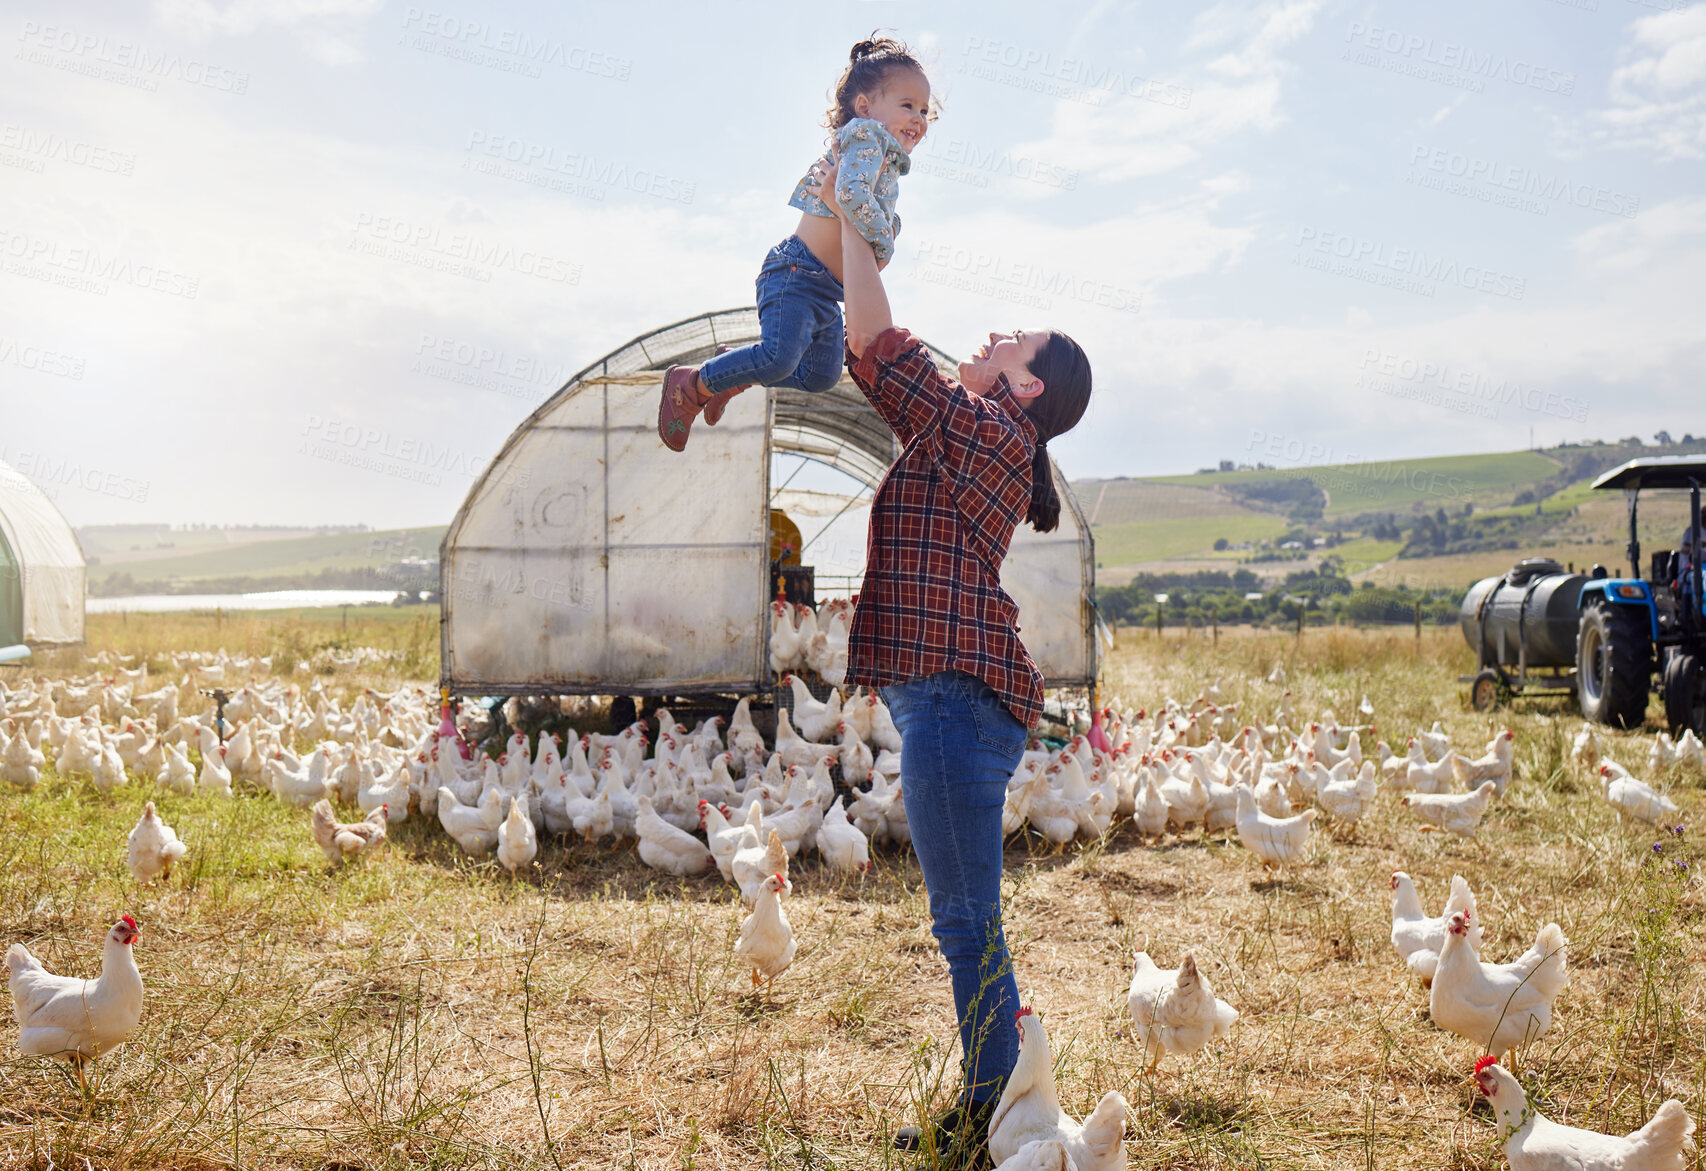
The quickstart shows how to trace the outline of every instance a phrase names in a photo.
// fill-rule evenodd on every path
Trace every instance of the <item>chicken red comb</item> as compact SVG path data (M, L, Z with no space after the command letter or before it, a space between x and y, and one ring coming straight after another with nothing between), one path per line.
M121 919L132 931L137 930L137 926L133 917L128 914L122 914Z
M1478 1076L1489 1067L1497 1064L1497 1058L1493 1055L1485 1055L1476 1062L1474 1069L1474 1074Z
M1015 1012L1015 1021L1029 1015L1033 1015L1033 1009L1029 1006L1023 1006Z
M787 885L787 880L782 874L775 874L774 876L778 882L785 886Z

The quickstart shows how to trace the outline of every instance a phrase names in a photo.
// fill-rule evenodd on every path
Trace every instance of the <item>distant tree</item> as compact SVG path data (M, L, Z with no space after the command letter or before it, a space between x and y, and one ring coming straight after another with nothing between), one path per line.
M1660 430L1655 433L1654 440L1656 446L1667 447L1673 444L1672 438L1668 430Z
M1219 537L1214 542L1213 547L1215 551L1225 551L1229 546L1229 542L1227 538L1223 537Z

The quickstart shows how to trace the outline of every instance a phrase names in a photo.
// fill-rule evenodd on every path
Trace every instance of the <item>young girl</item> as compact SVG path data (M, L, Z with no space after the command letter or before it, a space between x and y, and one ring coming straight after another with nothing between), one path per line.
M955 1108L923 1128L903 1128L895 1137L896 1147L934 1151L937 1167L975 1168L985 1156L989 1118L1016 1061L1018 994L1001 926L1002 820L1006 787L1043 705L1042 677L1018 636L1016 607L1000 586L999 572L1020 519L1044 533L1057 527L1060 506L1045 444L1077 424L1089 401L1092 373L1085 353L1068 335L1052 330L997 332L948 379L937 369L925 345L894 325L873 252L855 223L842 218L848 363L853 379L904 446L871 503L865 575L850 636L846 681L879 687L902 739L902 790L914 848L927 889L933 929L949 968L964 1056L963 1089Z
M728 400L754 383L821 393L839 382L843 366L841 223L816 190L815 169L797 184L789 205L803 210L795 233L770 251L756 281L762 341L722 353L700 366L672 366L665 375L658 420L659 436L672 451L684 450L692 421L703 408L707 424L716 424ZM901 222L895 210L899 176L909 171L909 155L927 131L931 89L920 64L901 43L882 37L856 44L834 92L835 102L826 118L841 165L832 195L882 266L890 259Z

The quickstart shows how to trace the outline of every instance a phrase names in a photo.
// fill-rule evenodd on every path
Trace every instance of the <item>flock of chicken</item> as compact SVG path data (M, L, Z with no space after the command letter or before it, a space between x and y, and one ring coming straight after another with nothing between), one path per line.
M496 756L472 750L450 713L420 688L361 693L347 712L325 690L272 679L238 687L225 706L227 726L178 712L194 684L255 668L241 661L202 662L185 655L183 681L148 690L145 671L0 690L0 782L26 791L38 783L52 751L54 772L107 793L135 778L172 792L229 795L245 785L311 811L310 832L333 867L383 844L388 826L412 816L434 818L462 850L517 872L536 858L540 834L635 838L641 863L676 876L717 872L750 903L735 949L759 986L787 970L798 946L786 914L790 861L811 848L826 871L863 874L873 845L910 843L901 789L899 736L880 697L860 691L819 701L797 675L784 676L794 698L767 743L743 700L727 723L714 717L689 730L664 710L613 734L528 737L517 731ZM1297 733L1288 690L1270 722L1247 723L1212 684L1189 705L1167 700L1155 713L1099 711L1060 748L1027 750L1008 786L1003 830L1031 829L1057 846L1103 835L1123 817L1148 841L1198 825L1204 834L1227 832L1270 868L1301 859L1318 818L1349 829L1390 789L1426 828L1473 838L1486 810L1512 784L1514 733L1500 730L1476 757L1455 752L1440 725L1409 739L1402 757L1381 741L1366 756L1360 738L1372 725L1340 726L1329 711ZM1529 950L1507 965L1480 960L1481 923L1468 882L1456 877L1442 914L1428 918L1409 876L1393 874L1393 947L1429 990L1432 1021L1490 1052L1513 1050L1550 1030L1552 1003L1566 983L1566 941L1557 923L1543 926ZM6 953L23 1052L86 1061L124 1041L141 1016L141 983L131 948L140 932L128 916L109 931L100 978L86 982L51 975L20 943ZM991 1123L991 1150L1003 1168L1123 1168L1126 1100L1112 1091L1081 1124L1060 1111L1043 1022L1026 1008L1017 1021L1021 1056ZM1484 1061L1476 1079L1510 1127L1512 1167L1676 1167L1693 1123L1674 1100L1628 1138L1582 1137L1537 1115L1508 1071ZM1149 1070L1165 1055L1187 1055L1226 1035L1238 1019L1188 954L1166 970L1138 952L1126 1001ZM1657 825L1674 817L1677 806L1604 755L1591 727L1581 729L1571 758L1600 775L1603 795L1624 815ZM164 878L188 849L149 800L128 840L127 864L140 884ZM845 664L846 613L830 607L819 625L802 623L788 652L828 675ZM1657 740L1649 765L1706 764L1698 739ZM1558 1162L1558 1150L1614 1152L1610 1162ZM333 801L366 815L340 823Z

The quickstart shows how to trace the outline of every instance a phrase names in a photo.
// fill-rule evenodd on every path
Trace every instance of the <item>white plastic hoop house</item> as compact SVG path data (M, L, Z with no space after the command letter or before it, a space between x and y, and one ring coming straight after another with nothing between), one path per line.
M696 421L686 453L670 453L656 438L656 414L662 371L759 339L757 310L746 308L701 315L640 336L580 371L516 429L472 488L441 542L441 682L457 693L675 695L760 692L775 685L768 668L771 455L790 454L837 469L874 492L899 451L892 434L848 377L826 394L755 389L732 399L718 426ZM1096 676L1093 545L1080 508L1057 467L1054 478L1063 503L1059 529L1043 536L1020 524L1002 573L1003 584L1018 606L1021 636L1051 686L1089 686ZM957 363L932 347L939 366L951 370ZM810 565L813 551L809 535L801 559Z
M34 646L70 645L84 641L86 562L71 526L40 488L6 464L0 462L0 646L22 643Z

